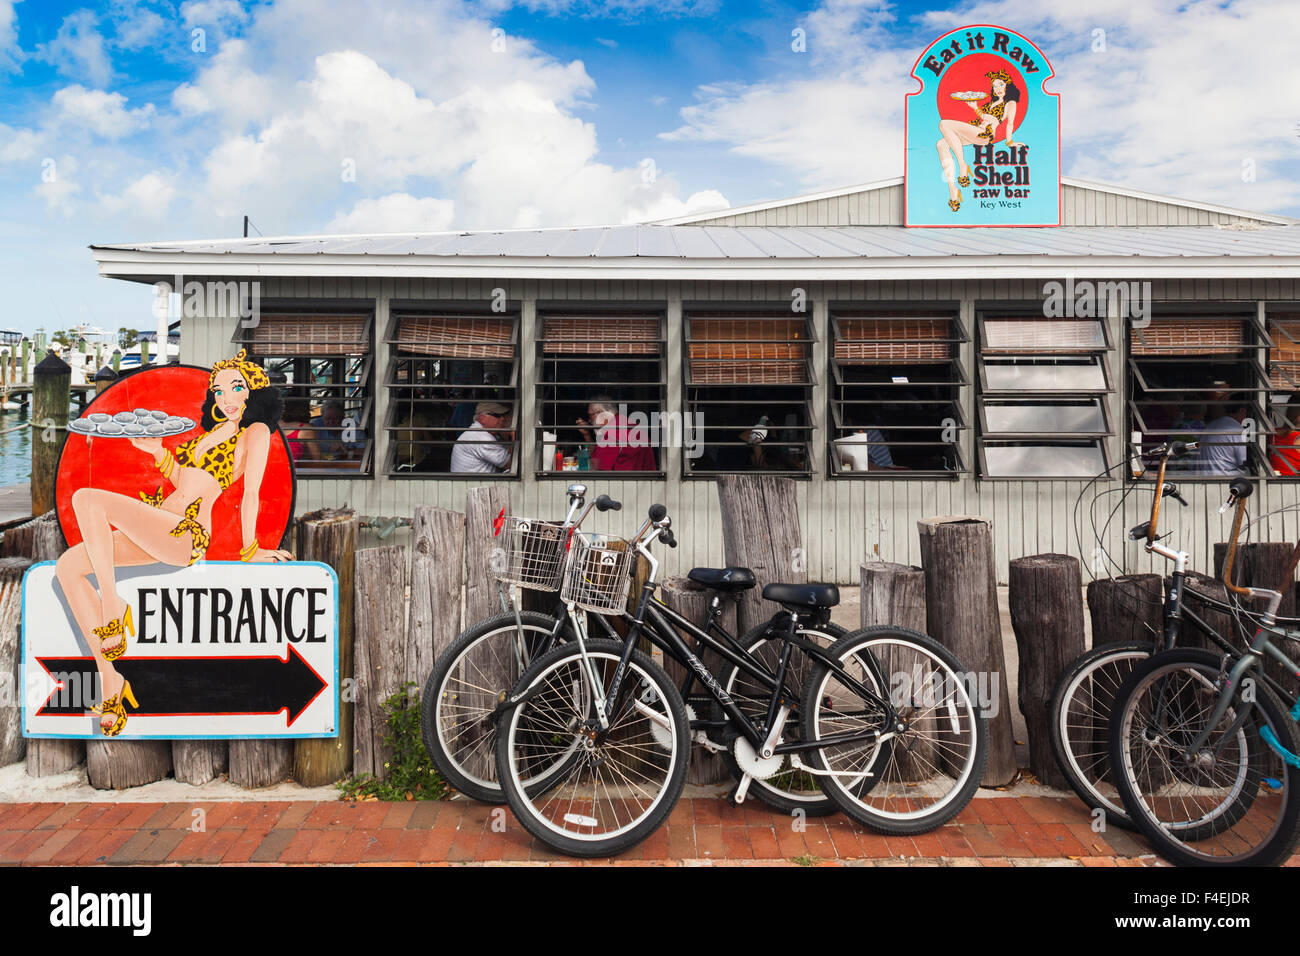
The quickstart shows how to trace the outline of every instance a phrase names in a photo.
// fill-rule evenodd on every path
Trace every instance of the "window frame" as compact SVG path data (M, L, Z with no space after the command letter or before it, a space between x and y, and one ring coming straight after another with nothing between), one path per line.
M522 307L518 300L508 300L505 310L497 311L466 301L441 302L416 300L390 303L388 329L383 343L389 348L383 383L388 398L383 426L388 439L382 475L391 480L438 480L517 481L521 478L520 395L522 390L523 356L521 345ZM510 468L502 472L398 471L396 459L399 444L448 448L448 469L456 438L466 426L430 426L417 429L395 421L403 401L402 394L419 389L436 389L449 391L453 388L483 391L509 389L512 414L510 425L500 431L514 431ZM510 321L509 338L465 343L455 338L422 343L426 345L452 345L463 344L510 347L511 357L488 358L426 354L401 354L400 349L409 343L400 342L402 320L412 318ZM470 361L509 363L509 372L504 381L491 384L433 384L397 381L398 370L403 363L453 361ZM418 430L444 436L413 441L397 441L393 433L401 429ZM449 397L418 400L432 403L454 401ZM493 400L486 393L478 401Z
M697 406L716 406L726 399L693 399L693 390L756 387L782 388L801 392L798 401L782 401L778 404L803 405L807 425L794 427L802 436L798 442L771 442L786 447L802 447L806 465L802 470L781 469L695 470L688 455L682 455L681 480L713 480L720 475L761 473L810 480L813 474L813 399L818 382L814 366L814 348L819 339L812 309L800 312L792 311L787 304L768 302L739 304L702 301L681 304L681 364L682 412L685 420L697 412ZM692 345L765 344L786 345L798 342L803 345L800 359L785 360L788 365L802 367L804 382L701 382L694 379L693 371L699 362L691 357ZM739 321L744 319L801 322L806 337L745 339L723 338L697 339L693 332L693 321L700 320ZM732 428L705 424L698 438L702 445L716 447L744 447L740 441L709 442L710 428ZM771 401L755 400L733 400L728 404L744 407L777 404ZM765 359L707 359L703 362L761 362ZM773 423L768 427L778 430L788 430L786 426Z
M1107 407L1116 388L1110 367L1110 355L1115 350L1106 316L1086 317L1055 317L1044 315L1042 305L1006 304L976 304L975 315L976 334L975 357L979 387L975 399L975 416L979 426L975 435L975 450L978 466L977 481L1075 481L1093 479L1096 475L993 474L990 468L986 451L990 447L1052 448L1060 446L1090 448L1098 454L1104 474L1112 468L1109 444L1114 434L1114 423ZM1090 399L1098 404L1107 430L1103 432L997 431L989 430L986 410L989 403L1014 402L1023 405L1056 405ZM990 387L987 372L989 359L996 361L1017 359L1047 366L1062 359L1086 359L1084 364L1100 371L1101 384L1096 387L1044 387L1020 388ZM1019 347L988 344L988 323L1002 320L1047 323L1086 322L1094 325L1099 333L1097 344Z
M534 351L535 355L533 390L537 417L544 420L546 405L558 406L572 403L543 399L543 390L560 386L579 386L593 390L607 383L547 381L545 377L546 362L566 361L592 363L611 360L653 362L657 365L654 381L638 381L631 384L658 388L657 409L661 415L667 413L668 385L668 342L667 308L662 304L640 305L632 303L594 304L589 302L581 304L547 303L539 302L536 306ZM557 319L653 319L657 322L656 355L621 355L617 352L557 353L545 351L548 342L577 342L581 339L547 338L547 321ZM537 480L574 480L575 472L544 468L543 456L545 423L533 426L534 440L532 475ZM619 480L662 480L666 477L665 448L661 446L655 449L659 468L653 471L622 471L607 473ZM594 468L577 474L598 473ZM610 383L610 389L617 389L619 383ZM557 439L555 447L562 445Z
M300 388L308 392L307 401L312 401L311 391L341 389L345 396L349 388L361 389L364 396L358 423L367 436L356 470L337 471L305 467L294 461L295 480L372 480L377 477L376 460L377 436L375 425L376 396L378 384L375 380L376 330L376 302L372 299L326 299L270 298L259 301L258 322L248 326L240 319L231 338L231 343L247 349L250 359L269 372L281 370L264 363L288 360L306 360L309 364L314 360L343 361L345 375L349 364L355 361L360 367L359 381L353 386L345 382L324 385L310 384L279 385L282 397L290 397ZM361 317L363 321L365 351L354 355L343 352L335 354L257 354L262 347L255 342L257 332L266 320L279 316L330 316Z
M971 380L962 358L962 347L970 341L969 332L961 319L959 303L945 303L935 306L914 303L866 304L831 302L828 309L829 329L827 353L827 433L826 476L836 480L878 480L937 479L956 480L971 472L962 448L961 435L971 429L962 398L962 389L970 386ZM864 387L900 390L917 386L952 389L952 397L911 403L949 409L956 421L957 439L950 443L919 442L889 438L886 443L891 446L929 447L939 444L949 444L955 456L956 469L870 469L866 471L845 471L838 464L835 447L837 437L849 429L844 423L845 406L860 407L897 404L887 399L849 400L839 397L847 387ZM836 358L837 345L842 342L859 342L871 345L948 344L950 355L945 359L920 359L903 363L901 367L947 365L951 373L949 380L916 380L909 376L908 382L854 382L846 380L843 369L848 366L896 367L886 361L876 363ZM944 320L950 324L945 338L852 338L844 334L843 322L904 322ZM874 426L889 431L934 431L934 426L881 425Z
M1185 433L1171 429L1150 430L1138 405L1136 384L1145 395L1173 394L1182 396L1209 394L1217 390L1213 386L1190 388L1183 386L1152 388L1139 363L1176 364L1200 359L1220 365L1232 364L1245 369L1254 377L1256 385L1230 386L1230 392L1251 395L1249 405L1253 419L1267 424L1264 428L1257 429L1254 440L1246 441L1247 462L1243 477L1256 478L1273 475L1267 456L1257 438L1275 434L1274 424L1261 403L1261 396L1271 395L1268 361L1269 352L1274 346L1265 324L1261 324L1255 303L1225 302L1207 306L1167 303L1154 310L1153 321L1188 320L1218 320L1242 323L1243 343L1235 347L1238 357L1229 352L1178 352L1175 346L1160 346L1147 343L1143 334L1149 326L1125 325L1128 344L1125 360L1125 393L1123 407L1129 434L1139 430L1146 446L1150 437L1160 442ZM1226 476L1179 469L1170 473L1179 480L1214 482L1225 480ZM1153 481L1154 474L1135 475L1128 469L1130 481ZM1145 352L1134 352L1134 338L1141 339ZM1138 451L1130 439L1126 444L1130 455Z

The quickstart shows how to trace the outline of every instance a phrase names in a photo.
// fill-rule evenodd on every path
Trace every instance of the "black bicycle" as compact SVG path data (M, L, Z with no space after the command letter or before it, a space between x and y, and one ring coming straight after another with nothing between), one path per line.
M742 802L756 781L771 781L784 771L813 777L829 800L863 824L888 833L917 833L942 824L962 810L981 780L987 752L987 723L974 704L965 672L951 653L923 634L885 626L850 632L826 647L800 633L801 626L822 624L838 601L838 588L824 584L767 584L762 595L782 607L765 626L773 668L737 642L720 642L655 597L658 563L647 546L654 540L676 546L665 507L655 504L642 528L631 541L584 534L574 535L573 556L561 594L575 639L536 658L501 707L497 735L497 775L510 806L526 830L556 850L575 856L612 855L626 850L656 830L675 804L683 788L693 727L679 689L640 647L644 639L684 665L722 713L695 731L713 746L729 751L741 776L731 799ZM735 698L682 638L683 633L724 660L762 693ZM625 637L619 637L605 618L624 614L633 558L639 553L650 565ZM797 652L809 660L808 673L799 687L790 668ZM593 619L607 636L591 640L586 629Z

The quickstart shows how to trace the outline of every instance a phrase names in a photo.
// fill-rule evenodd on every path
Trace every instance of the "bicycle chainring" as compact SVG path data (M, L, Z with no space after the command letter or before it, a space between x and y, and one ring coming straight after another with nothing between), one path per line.
M785 761L785 754L776 754L769 758L761 758L746 738L742 736L736 738L733 748L733 754L741 771L759 780L767 780L779 772Z

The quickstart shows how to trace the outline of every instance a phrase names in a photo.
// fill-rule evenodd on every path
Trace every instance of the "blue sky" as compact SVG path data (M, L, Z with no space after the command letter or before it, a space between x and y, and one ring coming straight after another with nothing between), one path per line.
M352 0L117 0L101 4L0 0L0 276L9 295L0 327L152 326L149 289L97 278L86 246L98 242L237 235L245 212L262 234L432 230L637 221L901 175L902 103L915 55L934 37L962 23L1002 23L1032 38L1051 58L1062 100L1062 173L1240 207L1300 215L1300 74L1289 46L1300 32L1300 4L1285 0L1220 3L1115 0L969 3L956 6L864 0L734 3L717 0L510 0L356 2ZM794 30L802 31L805 50L791 49Z

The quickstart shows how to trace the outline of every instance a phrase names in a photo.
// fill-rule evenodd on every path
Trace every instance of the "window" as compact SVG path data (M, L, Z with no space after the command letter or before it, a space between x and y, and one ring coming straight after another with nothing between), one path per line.
M787 473L808 473L810 466L811 331L807 317L784 311L691 311L686 314L686 343L684 369L686 392L685 408L692 426L693 444L683 457L687 474L764 470Z
M281 388L283 398L282 429L288 439L298 478L352 476L372 474L373 438L372 349L371 344L372 312L338 308L294 311L263 311L256 325L238 329L234 338Z
M391 395L385 425L389 435L388 475L472 473L518 475L516 431L517 427L518 325L516 314L455 313L395 310L388 339L392 352L386 383Z
M678 430L661 417L665 399L663 314L547 312L539 309L538 380L537 472L552 473L571 468L617 470L629 475L656 475L662 468L661 445L677 439ZM605 423L603 431L590 428L593 413ZM577 424L580 419L589 424L585 429Z
M1129 328L1129 431L1140 434L1140 444L1147 448L1172 439L1197 440L1201 447L1196 456L1170 463L1170 470L1189 476L1219 477L1257 473L1266 464L1257 444L1247 439L1246 433L1253 428L1257 435L1270 432L1261 408L1269 389L1261 353L1270 343L1254 319L1243 314L1227 317L1221 315L1177 315L1154 318L1146 328Z
M1110 390L1106 354L1110 347L1103 322L1096 319L1064 319L990 312L979 315L979 451L981 476L1001 478L1072 478L1097 476L1108 468L1104 441L1111 431L1104 401Z
M933 312L899 312L877 313L832 309L831 320L833 343L830 358L831 386L831 473L840 475L870 472L888 476L954 474L964 471L958 437L967 426L960 408L959 388L967 383L957 351L967 337L955 315L938 315Z
M1274 436L1270 444L1269 464L1274 475L1286 478L1300 478L1300 417L1296 413L1300 408L1300 312L1269 313L1268 331L1272 346L1269 355L1269 383L1273 390L1269 400Z

